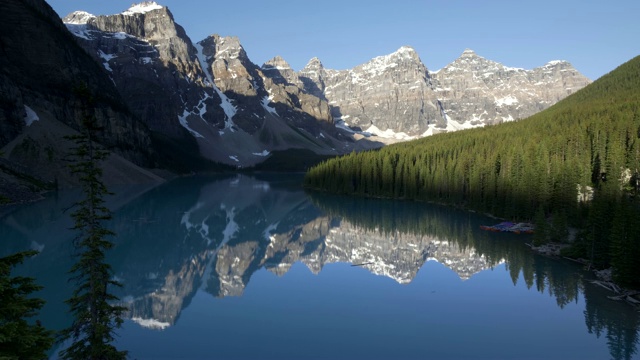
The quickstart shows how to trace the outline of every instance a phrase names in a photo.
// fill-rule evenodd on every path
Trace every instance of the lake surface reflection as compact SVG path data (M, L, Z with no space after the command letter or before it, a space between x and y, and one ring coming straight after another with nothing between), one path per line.
M531 253L526 246L528 235L485 233L478 226L495 222L481 215L422 203L346 198L302 191L300 174L274 175L183 178L150 190L132 187L114 190L118 195L109 200L115 216L109 227L117 233L116 246L109 257L117 277L125 285L117 294L130 309L118 342L134 359L297 359L306 358L357 359L478 358L557 359L637 359L639 312L626 304L607 300L607 293L589 282L593 277L576 264L548 259ZM36 204L23 207L1 218L0 229L2 255L27 248L41 248L42 253L18 270L36 278L45 288L40 295L48 301L40 316L45 326L60 329L69 323L65 301L72 291L66 275L71 265L71 222L64 210L78 194L63 193Z

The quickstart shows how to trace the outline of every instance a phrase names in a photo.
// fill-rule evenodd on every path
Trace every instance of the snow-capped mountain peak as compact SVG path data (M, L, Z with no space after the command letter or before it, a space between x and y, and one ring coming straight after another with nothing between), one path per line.
M417 54L414 48L410 46L405 46L402 46L392 54L404 56L413 56L416 54Z
M354 79L358 82L361 82L359 74L361 71L368 76L378 76L388 71L395 71L401 69L404 65L404 63L421 63L419 58L414 49L408 46L403 46L396 51L388 55L380 56L374 58L368 62L353 69L355 75Z
M273 69L282 70L290 70L292 69L290 65L280 56L278 56L280 55L276 56L272 59L264 63L261 68L264 70L275 70Z
M87 24L89 20L96 17L96 16L92 14L85 11L75 11L71 13L64 17L63 22L67 24L78 25L82 25Z
M477 56L477 55L474 50L467 48L463 51L463 52L460 57L470 57Z
M305 67L317 66L321 67L323 66L321 60L317 57L313 57L313 58L309 60L309 61Z
M340 70L325 69L318 58L312 58L300 72L296 73L283 57L277 56L260 66L252 63L237 37L213 35L194 44L180 25L176 24L168 9L152 0L133 5L121 14L94 17L86 12L71 13L65 20L67 27L111 75L114 83L152 130L164 132L171 137L192 135L198 139L200 155L208 159L236 166L249 166L263 160L255 154L290 148L307 148L319 154L332 154L379 146L381 138L399 141L446 131L452 131L523 118L550 105L588 83L567 63L555 60L534 71L511 68L479 56L472 49L465 49L459 58L438 72L430 72L412 47L403 45L390 54L376 57L352 69ZM163 100L131 86L127 73L143 79L165 95ZM352 137L366 138L356 142L343 140Z
M569 62L565 60L553 60L548 62L542 67L547 67L564 66L571 66Z

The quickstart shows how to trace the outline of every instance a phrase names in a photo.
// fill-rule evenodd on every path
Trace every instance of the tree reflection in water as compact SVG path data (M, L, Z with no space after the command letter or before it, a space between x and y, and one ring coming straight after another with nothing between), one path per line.
M482 231L478 227L494 221L482 215L424 203L367 199L304 192L300 187L301 175L265 175L255 176L233 175L225 176L181 179L148 191L123 191L110 207L115 210L112 227L118 235L117 244L110 259L117 276L125 285L120 296L130 307L129 317L141 325L152 328L165 328L177 322L181 312L186 309L199 289L216 297L241 296L255 273L263 268L281 276L296 262L304 263L312 272L319 273L326 264L341 262L359 264L372 273L390 277L400 283L410 283L427 260L435 259L449 267L463 280L480 271L504 263L514 284L523 280L527 287L553 296L560 308L584 298L586 303L584 313L587 330L599 337L606 336L612 358L629 360L637 353L638 333L638 312L626 304L609 300L605 291L591 283L593 276L576 264L534 255L524 243L532 240L527 235L499 234ZM66 325L64 299L69 286L65 283L70 236L65 230L70 226L62 210L74 199L61 196L17 210L0 221L0 235L4 239L0 253L10 253L28 247L44 248L42 255L25 264L25 272L42 280L48 301L43 322L57 329Z

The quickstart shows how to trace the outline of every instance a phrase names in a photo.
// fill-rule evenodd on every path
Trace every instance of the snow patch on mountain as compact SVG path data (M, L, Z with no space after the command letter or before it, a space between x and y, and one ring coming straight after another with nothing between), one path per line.
M271 101L271 97L269 96L264 96L261 102L263 108L268 112L277 116L278 115L275 109L269 105Z
M71 34L72 34L77 37L87 40L92 40L93 38L90 33L92 31L88 29L86 24L75 24L65 23L65 25Z
M260 156L264 157L270 155L270 152L268 150L264 150L261 152L257 153L253 152L255 153L251 153L256 156Z
M35 111L28 106L24 104L25 114L24 120L26 125L26 126L30 126L34 121L38 121L39 117Z
M197 57L201 67L205 74L207 82L221 99L221 103L220 106L223 110L225 114L225 125L224 130L230 130L232 133L234 130L234 125L233 118L237 112L237 107L233 105L230 99L218 88L213 80L213 77L210 71L208 66L207 57L203 53L203 46L199 43L195 43L193 44L197 51ZM220 131L220 134L224 134L224 131Z
M103 50L98 50L98 56L104 60L103 65L106 70L110 72L114 71L110 68L109 62L110 60L116 57L116 55L111 54L107 54L102 51Z
M185 109L182 115L178 117L179 122L181 126L182 126L186 129L195 137L200 138L204 138L204 136L199 133L191 128L188 123L187 118L192 113L186 109Z
M383 138L401 140L406 141L415 139L416 137L408 135L404 132L396 132L391 129L386 129L388 130L383 131L374 125L372 125L363 132L366 134L372 134Z
M517 98L511 95L509 95L502 98L498 99L495 100L495 105L499 107L505 105L511 105L515 104L519 102Z
M348 115L346 116L341 117L343 118L336 118L334 119L335 123L334 122L335 127L346 131L352 133L356 133L356 131L352 129L344 119L349 117Z
M163 8L164 7L160 5L153 1L146 1L148 2L144 2L137 4L132 5L129 9L123 12L122 11L122 15L128 15L128 16L136 14L143 14L154 10L158 10Z
M425 137L430 136L441 133L447 132L451 132L468 129L476 128L485 126L485 124L481 122L472 120L466 121L462 123L449 119L448 120L445 128L439 127L435 124L429 124L428 128L425 132L420 135L420 137Z

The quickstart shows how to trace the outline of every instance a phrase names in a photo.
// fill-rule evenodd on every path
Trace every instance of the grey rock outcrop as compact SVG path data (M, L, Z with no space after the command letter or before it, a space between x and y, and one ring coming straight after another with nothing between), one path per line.
M196 156L235 166L248 166L264 161L272 151L296 148L308 149L319 154L336 154L350 151L360 145L336 131L327 101L304 92L300 82L293 84L278 77L252 63L237 38L212 35L197 43L192 43L180 25L176 24L170 11L154 2L146 2L132 7L121 14L96 16L83 12L71 13L63 20L80 43L107 71L128 105L151 129L178 144L189 143L198 148ZM292 69L288 75L297 76ZM380 146L376 143L365 147Z
M186 118L202 109L206 102L219 104L220 100L213 94L206 94L204 81L205 77L196 56L196 50L182 27L174 22L173 16L169 10L154 3L144 3L120 14L93 16L84 12L76 12L68 15L63 20L79 42L98 62L102 63L130 108L153 130L173 138L179 138L188 136L178 117ZM216 112L215 106L211 106L212 112L201 116L215 127L222 111Z
M290 149L307 149L317 154L339 154L382 146L381 137L391 138L395 141L524 118L551 105L590 82L565 62L553 62L533 70L513 69L483 58L468 50L457 60L436 72L429 71L413 48L404 46L392 54L375 58L350 70L327 70L317 58L311 59L305 68L296 73L284 59L277 56L260 66L251 61L237 37L210 36L193 44L181 26L176 24L170 10L152 1L135 5L121 14L96 16L83 12L72 13L64 19L68 28L92 57L104 67L129 107L153 131L176 142L173 147L197 149L193 155L235 166L250 166L264 161L272 152ZM16 131L7 123L7 131Z
M266 82L268 86L269 93L277 107L280 104L285 104L290 108L299 109L303 113L311 116L320 122L319 124L325 125L323 128L327 131L332 131L333 127L333 120L328 102L323 97L319 97L306 91L302 82L296 73L285 60L277 56L263 64L262 71L268 79ZM307 129L311 132L317 134L317 129ZM303 122L298 124L298 126L304 126Z
M256 133L260 129L268 110L261 104L261 99L267 96L263 83L262 77L257 66L250 61L244 49L241 45L237 37L222 37L218 35L211 35L197 44L205 56L205 67L212 79L213 85L220 91L226 105L227 125L232 131L237 128L241 129L251 135Z
M104 130L99 133L99 141L113 152L140 165L152 167L154 163L150 135L147 128L130 113L108 75L76 44L57 15L44 1L34 0L23 1L8 0L0 2L0 42L3 46L0 61L0 90L2 100L0 104L0 147L3 147L4 157L29 168L39 177L47 181L58 181L59 186L66 186L73 182L63 159L67 154L69 143L62 136L72 134L80 128L81 120L87 116L93 116ZM89 98L79 95L83 86Z
M499 63L482 58L470 50L465 50L459 58L442 69L432 72L427 69L413 49L409 47L401 47L398 51L386 56L377 57L367 63L348 70L335 70L325 69L317 58L313 59L298 73L306 92L328 99L334 117L355 128L401 139L498 123L524 118L546 108L590 83L591 82L565 61L553 61L541 67L530 70L507 67Z
M553 61L543 66L530 70L508 67L494 61L488 60L467 49L460 57L437 72L432 73L435 89L449 119L462 123L469 122L480 124L493 124L525 118L548 107L590 83L590 81L574 69L567 61Z
M317 57L313 57L307 64L298 74L303 86L307 92L313 95L326 100L324 92L326 88L325 80L327 76L325 69L321 61Z
M441 112L437 105L436 93L432 90L430 76L414 49L406 46L391 54L375 58L369 62L349 70L332 70L324 69L318 60L312 60L299 74L305 85L306 92L319 94L320 90L331 106L334 117L362 130L368 130L372 125L382 130L390 129L396 132L419 134L427 130L427 125L442 123Z

